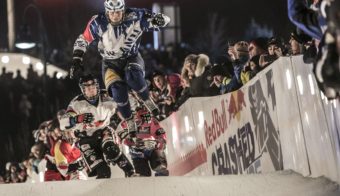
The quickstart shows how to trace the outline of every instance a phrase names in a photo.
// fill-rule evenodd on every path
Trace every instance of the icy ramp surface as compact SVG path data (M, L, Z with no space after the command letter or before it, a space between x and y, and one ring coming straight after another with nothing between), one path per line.
M221 195L226 196L232 195L257 196L274 196L278 195L287 196L302 196L306 195L311 196L340 196L339 185L330 181L324 177L316 178L305 178L291 171L285 171L268 174L233 176L235 175L221 176L195 177L176 177L142 178L118 179L96 180L80 181L58 182L52 182L32 184L20 184L0 185L0 196L7 196L20 195L27 196L31 195L38 196L60 196L58 195L66 196L70 195L74 196L79 195L99 196L106 195L124 195L128 196L132 195L145 196L217 196Z

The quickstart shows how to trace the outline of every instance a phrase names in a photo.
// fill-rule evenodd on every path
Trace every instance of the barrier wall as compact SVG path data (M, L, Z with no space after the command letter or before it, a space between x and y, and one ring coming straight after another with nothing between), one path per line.
M301 56L295 57L284 57L279 59L239 90L232 93L214 97L196 98L189 99L179 110L161 123L168 132L168 143L167 152L169 167L171 175L217 175L255 173L262 173L285 169L291 169L305 176L319 177L323 175L334 181L340 182L340 125L339 118L340 114L339 101L327 101L319 91L312 72L312 66L304 64Z

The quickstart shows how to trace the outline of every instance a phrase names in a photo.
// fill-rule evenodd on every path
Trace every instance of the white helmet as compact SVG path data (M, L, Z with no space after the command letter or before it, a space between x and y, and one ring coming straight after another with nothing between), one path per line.
M104 4L105 10L105 12L109 12L122 11L125 9L125 4L124 0L105 0Z

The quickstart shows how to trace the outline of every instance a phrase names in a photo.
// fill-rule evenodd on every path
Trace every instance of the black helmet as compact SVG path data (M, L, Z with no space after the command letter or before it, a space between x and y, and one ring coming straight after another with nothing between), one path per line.
M86 74L88 75L83 75L85 76L80 77L79 82L79 86L81 90L84 97L89 101L97 101L100 93L100 89L99 84L97 78L96 78L91 74ZM85 83L89 81L93 81L94 85L95 85L97 90L97 94L95 96L91 97L86 96L85 91L85 85L86 87Z

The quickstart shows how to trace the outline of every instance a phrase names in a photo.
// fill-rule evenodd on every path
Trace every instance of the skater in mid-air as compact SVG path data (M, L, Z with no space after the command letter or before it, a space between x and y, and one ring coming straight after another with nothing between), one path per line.
M170 18L160 13L156 14L146 9L130 8L125 7L125 0L105 0L104 5L105 9L105 13L101 13L92 17L88 23L84 31L74 43L73 60L70 72L70 77L75 78L82 74L84 70L82 63L83 56L91 42L98 41L98 49L103 58L102 69L102 74L105 85L110 95L117 104L118 110L127 123L127 129L126 134L121 137L132 136L136 135L137 127L132 115L131 108L128 98L128 93L130 89L136 92L143 101L144 106L153 114L157 115L159 110L149 96L148 86L145 79L145 69L144 62L138 50L143 32L154 31L158 31L170 22Z

